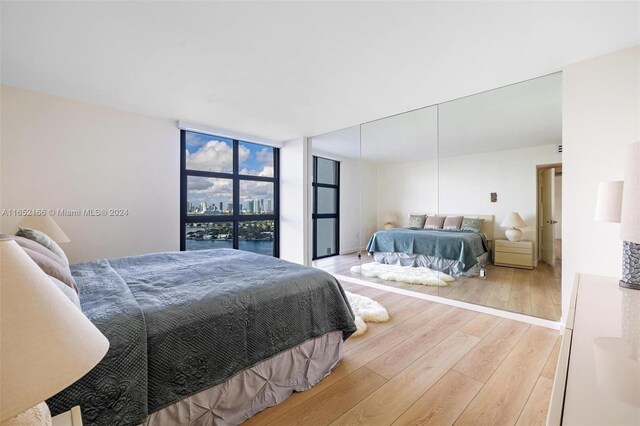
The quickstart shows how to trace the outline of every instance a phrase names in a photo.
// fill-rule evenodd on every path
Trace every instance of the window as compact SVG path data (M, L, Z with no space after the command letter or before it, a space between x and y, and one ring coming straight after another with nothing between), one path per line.
M336 161L324 158L313 156L313 211L312 215L313 225L313 260L317 259L332 256L339 254L339 197L340 163Z
M181 250L195 250L217 248L232 248L279 257L278 233L279 219L278 205L279 187L279 150L272 147L189 131L181 130Z

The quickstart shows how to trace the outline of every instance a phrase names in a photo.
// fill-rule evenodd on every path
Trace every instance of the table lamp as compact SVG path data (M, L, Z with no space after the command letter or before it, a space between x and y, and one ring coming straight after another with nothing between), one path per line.
M621 223L620 234L623 241L622 278L620 282L621 287L640 290L640 142L636 142L630 145L626 153L626 161L623 181L601 182L599 186L596 210L596 221L615 223Z
M385 220L384 229L387 230L391 229L394 227L394 223L397 222L397 218L393 212L387 212L385 216Z
M505 234L508 240L516 242L522 238L522 231L518 228L522 228L527 226L526 222L522 218L517 212L510 212L500 225L503 227L511 228L505 231Z
M109 346L108 340L70 300L54 285L50 279L14 240L0 240L0 358L2 365L0 373L0 421L2 425L15 425L52 424L49 409L43 401L72 384L92 369L105 355Z
M623 241L623 262L622 279L619 286L636 290L640 290L640 141L630 144L627 150L624 177L624 188L622 196L620 235Z
M28 228L40 231L46 234L57 243L67 243L71 241L50 215L43 215L41 216L25 216L20 222L18 226L22 228Z

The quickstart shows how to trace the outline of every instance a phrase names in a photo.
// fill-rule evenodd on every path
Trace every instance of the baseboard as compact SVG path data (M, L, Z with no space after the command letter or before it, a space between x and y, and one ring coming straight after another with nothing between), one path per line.
M562 326L562 323L513 312L505 311L498 309L455 300L412 291L382 284L374 283L348 276L337 274L332 274L339 280L400 294L420 299L432 301L439 303L497 316L551 329L560 330Z

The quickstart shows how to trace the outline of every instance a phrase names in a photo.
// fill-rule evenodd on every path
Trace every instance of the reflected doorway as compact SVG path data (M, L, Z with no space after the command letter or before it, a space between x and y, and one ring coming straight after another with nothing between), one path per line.
M538 260L553 267L560 266L561 258L561 250L562 242L561 238L562 198L562 163L547 165L541 165L537 166L537 204L538 226Z

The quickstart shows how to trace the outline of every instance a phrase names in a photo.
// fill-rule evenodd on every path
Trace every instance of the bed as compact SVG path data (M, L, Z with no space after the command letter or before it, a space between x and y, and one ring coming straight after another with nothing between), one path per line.
M285 399L294 391L306 390L330 373L341 359L343 341L356 330L351 309L340 285L332 276L322 271L297 265L274 258L230 249L160 253L109 260L99 260L70 266L80 292L81 309L110 341L110 347L104 359L83 378L47 401L53 415L80 404L84 425L147 425L238 424L254 414Z
M376 232L369 240L366 249L374 258L376 262L383 264L418 267L425 267L448 274L453 277L478 275L481 268L491 261L491 250L493 238L494 215L466 215L466 217L481 218L484 222L480 232L464 231L431 230L418 228L397 228ZM463 215L447 215L451 216L465 216Z

